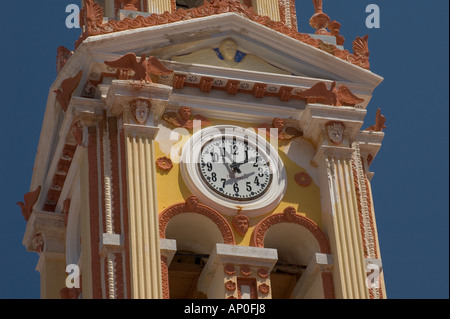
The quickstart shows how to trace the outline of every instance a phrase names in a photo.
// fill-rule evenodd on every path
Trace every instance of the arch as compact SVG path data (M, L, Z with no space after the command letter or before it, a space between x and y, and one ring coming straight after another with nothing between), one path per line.
M273 226L282 223L294 223L306 228L314 237L317 241L320 248L320 253L330 254L331 252L330 245L328 239L316 223L310 219L306 217L296 214L295 208L291 207L288 207L281 213L274 214L267 217L258 223L255 228L252 235L251 241L251 245L257 247L264 247L264 238L268 230Z
M169 223L174 217L180 214L186 213L190 213L199 214L207 218L213 222L217 226L220 231L223 238L223 244L235 245L235 241L233 232L231 227L224 217L223 217L214 209L202 204L198 203L198 200L196 196L191 196L186 199L186 202L173 205L169 207L162 212L159 217L159 224L160 238L166 238L166 230Z

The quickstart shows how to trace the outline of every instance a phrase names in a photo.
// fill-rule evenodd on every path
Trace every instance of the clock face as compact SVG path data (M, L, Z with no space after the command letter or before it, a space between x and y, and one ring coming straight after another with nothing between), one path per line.
M202 129L193 134L183 146L180 163L181 176L190 192L198 197L200 202L216 209L222 214L234 216L238 213L242 213L248 216L259 216L272 210L278 205L285 193L287 184L287 178L283 163L276 148L267 141L265 136L261 136L249 129L231 125L216 125Z
M273 176L270 165L270 160L265 152L245 139L237 137L223 135L222 137L213 139L205 143L202 148L198 168L201 176L206 185L215 192L229 199L241 201L248 201L253 200L263 195L269 188L271 184Z

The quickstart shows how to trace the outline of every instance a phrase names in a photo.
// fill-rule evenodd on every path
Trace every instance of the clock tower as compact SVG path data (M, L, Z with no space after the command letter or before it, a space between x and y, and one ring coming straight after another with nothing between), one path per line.
M83 0L80 16L82 32L72 51L62 47L58 49L57 78L50 89L30 189L20 206L27 223L23 242L27 250L40 254L37 270L41 273L41 298L150 299L297 299L306 298L381 299L386 297L371 187L370 165L377 154L384 136L384 117L379 111L372 127L362 128L374 89L381 83L382 78L370 71L367 36L354 39L351 53L339 32L340 24L331 20L322 8L322 1L315 0L310 24L316 32L308 33L297 29L295 0L209 0L205 1L145 0L99 1Z

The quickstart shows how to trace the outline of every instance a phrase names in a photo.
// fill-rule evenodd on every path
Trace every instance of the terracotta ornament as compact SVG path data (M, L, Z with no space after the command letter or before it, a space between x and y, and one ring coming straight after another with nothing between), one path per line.
M31 215L33 208L34 205L37 201L39 197L41 189L41 186L38 186L36 190L28 193L24 195L24 202L18 202L17 205L20 206L23 215L26 221L28 221Z
M352 93L348 87L341 85L338 90L336 86L336 82L333 82L329 90L324 82L319 82L306 91L299 93L299 97L307 101L307 103L319 103L327 105L338 106L354 106L357 104L364 102L364 100L359 98Z
M258 288L261 293L264 294L268 294L270 292L270 288L269 285L268 285L264 283L258 286L260 287Z
M230 280L225 283L225 288L229 291L235 291L236 289L236 283Z
M245 235L247 232L249 227L250 221L248 216L240 214L238 214L234 216L232 220L232 225L236 231L240 236L245 236Z
M173 164L172 162L169 158L165 157L161 157L156 160L156 167L160 170L164 172L171 172L169 171L173 168Z
M60 89L54 90L54 93L56 93L56 99L64 111L64 113L67 109L69 105L71 97L73 93L76 89L78 86L82 77L82 71L79 71L77 75L75 77L66 79L67 80L62 81Z
M198 199L196 196L192 195L186 199L185 205L188 210L194 212L196 212L199 204Z
M326 29L330 23L330 19L328 15L323 12L322 4L322 0L313 0L315 11L314 15L310 18L310 25L316 30L316 34L328 35L328 31Z
M302 132L301 132L295 128L290 126L287 126L285 120L280 118L274 118L271 125L267 123L264 123L260 125L256 128L256 130L261 129L266 129L266 133L267 137L274 137L279 139L277 140L291 140L295 138L303 136ZM271 128L273 128L277 129L277 135L273 135L271 132Z
M150 101L142 99L136 99L131 102L130 105L131 112L134 119L137 123L142 125L146 124L150 111L151 106Z
M304 172L299 172L301 173L297 173L294 177L294 179L298 185L305 187L310 186L312 182L312 178L311 177L308 173Z
M340 145L343 141L343 136L345 129L345 124L341 122L337 121L330 121L325 124L326 129L329 140L333 143L337 145Z
M257 275L261 278L266 279L264 278L268 278L269 274L269 271L265 268L261 268L257 270Z
M174 72L168 69L162 65L158 59L152 56L147 59L145 54L142 55L139 61L134 53L129 53L116 60L112 61L105 61L105 64L113 68L122 69L127 71L131 70L134 71L134 75L132 78L133 80L144 81L152 83L150 75L168 75Z
M60 72L69 59L73 54L70 50L63 46L59 46L57 49L57 59L56 63L57 75Z
M139 0L119 0L123 5L123 9L126 10L134 11L138 11L138 8L135 6L138 1Z
M250 276L252 272L252 269L247 265L243 265L240 267L240 271L243 276Z
M381 132L388 127L385 126L386 118L381 114L381 110L382 109L378 108L376 114L375 125L373 125L367 128L366 131L370 131Z
M194 121L201 121L201 126L202 128L211 124L209 120L204 117L200 115L196 115L192 118L192 108L184 106L179 109L178 114L174 112L167 112L161 117L166 121L175 127L179 127L184 128L189 130L193 129Z
M312 38L309 34L298 32L295 27L289 27L284 23L280 21L274 21L265 16L257 15L254 10L236 0L217 0L205 1L202 6L185 10L175 10L158 14L155 13L146 17L138 16L132 19L128 18L120 21L110 20L106 23L103 23L103 16L102 7L92 0L83 0L84 4L80 12L80 20L83 31L79 38L75 44L76 49L87 37L133 29L165 24L230 12L235 12L257 23L272 29L314 47L321 49L320 44L325 42L321 40ZM370 65L368 59L364 56L360 54L359 47L360 41L358 40L357 51L352 54L347 50L342 50L335 46L329 53L337 57L347 61L362 68L369 69ZM316 26L319 30L323 29L323 22L318 21ZM317 1L317 6L316 11L320 13L321 7L321 1ZM325 25L327 20L325 17Z
M296 220L296 216L297 212L295 208L291 206L287 206L283 211L283 213L285 217L286 221L290 222L294 222Z
M225 274L229 275L230 276L235 274L236 273L235 266L232 264L227 264L226 266L225 264L224 270Z

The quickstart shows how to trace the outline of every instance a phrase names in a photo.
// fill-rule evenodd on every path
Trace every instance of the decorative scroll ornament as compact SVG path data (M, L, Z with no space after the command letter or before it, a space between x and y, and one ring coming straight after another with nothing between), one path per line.
M322 40L312 38L309 34L300 33L294 28L290 28L280 21L273 21L269 17L257 15L254 10L241 3L237 0L217 0L205 1L203 6L186 10L180 9L171 13L167 11L161 14L154 13L147 17L139 16L135 18L125 18L120 21L111 20L103 24L103 15L102 8L94 0L84 0L84 6L80 13L80 20L84 30L75 44L77 48L87 37L127 30L166 24L230 12L234 12L255 22L314 47L321 49ZM332 45L332 50L325 50L330 54L350 62L365 69L369 69L370 65L368 59L364 58L356 51L353 55L347 50L342 50Z
M328 137L330 141L337 145L340 145L343 141L343 134L345 130L345 127L344 123L336 121L331 121L325 124Z
M146 124L150 112L151 104L150 106L150 101L143 99L137 99L130 102L130 107L132 115L136 123L143 125Z
M61 83L61 88L53 91L56 93L56 99L57 101L60 105L64 112L66 111L69 105L73 92L75 91L79 84L81 80L82 76L82 71L79 71L77 75L75 77L66 79Z
M17 205L20 206L23 215L26 221L28 221L31 215L33 208L34 205L37 201L39 197L41 189L41 186L38 186L36 190L28 193L24 195L24 202L18 202Z
M211 124L208 119L201 115L196 115L192 117L192 108L183 106L179 109L178 113L172 112L167 112L161 117L166 121L175 127L179 127L184 128L189 130L193 129L194 125L194 121L199 121L202 128Z
M114 61L105 61L105 64L110 67L124 70L128 71L130 70L134 71L133 80L144 81L152 83L150 75L168 75L174 72L168 69L162 65L158 59L152 56L147 59L145 54L142 55L139 61L134 53L129 53Z
M311 103L317 103L334 106L354 106L357 104L364 102L364 99L360 99L351 92L349 88L343 85L339 86L339 90L336 86L336 82L333 82L329 90L324 82L319 82L309 89L298 94L300 98L306 100L308 104Z
M382 109L378 108L376 113L375 124L367 128L366 131L370 131L381 132L388 127L385 126L386 118L381 114L381 110Z

